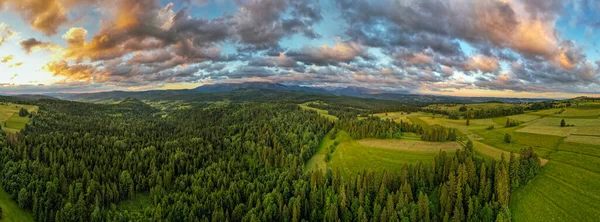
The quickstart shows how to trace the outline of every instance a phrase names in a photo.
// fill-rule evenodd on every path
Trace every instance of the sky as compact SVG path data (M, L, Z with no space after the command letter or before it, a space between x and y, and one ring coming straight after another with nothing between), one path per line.
M117 90L183 89L209 84L257 81L316 87L364 87L381 91L464 96L528 97L565 98L580 96L600 96L600 1L590 0L278 0L0 0L0 93L15 94L29 93L90 92Z

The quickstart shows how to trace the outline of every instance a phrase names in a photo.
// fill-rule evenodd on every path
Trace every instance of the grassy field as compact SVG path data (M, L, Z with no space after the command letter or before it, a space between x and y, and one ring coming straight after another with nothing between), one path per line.
M502 103L478 103L476 104L465 104L470 111L471 107L474 110L481 110L493 108L508 108L518 106L514 104ZM433 104L435 105L430 105L425 108L443 110L453 111L457 111L464 105L462 104L454 104L450 105L444 104Z
M12 133L17 132L21 130L28 123L29 119L28 117L21 117L17 114L21 108L25 108L30 112L37 112L38 108L37 106L25 105L10 103L0 103L0 125L5 132Z
M430 117L418 117L429 125L439 125L450 128L454 128L466 135L473 133L473 130L480 130L487 129L489 126L500 127L502 126L498 124L491 119L477 119L469 120L470 123L468 127L466 124L466 120L456 120L440 117L442 116L438 116L434 118Z
M511 151L517 153L523 148L531 146L542 159L543 167L540 174L529 183L523 185L512 193L510 205L513 221L597 221L600 215L600 181L600 103L585 103L575 107L557 108L532 112L513 116L471 120L469 126L465 125L465 120L453 120L437 116L433 118L429 115L424 115L405 117L414 123L423 124L424 126L439 125L456 129L466 135L473 140L475 152L480 156L499 159L503 153L507 159ZM505 128L506 117L522 123L518 127ZM562 119L576 126L564 127L559 127ZM505 143L504 138L505 133L511 135L512 143ZM451 110L458 109L461 105L445 108ZM494 125L494 129L486 129ZM385 156L381 159L386 160Z
M553 115L555 115L561 111L563 109L561 108L552 108L554 109L550 109L542 110L533 112L529 112L526 114L533 115L534 115L542 117Z
M11 199L8 193L7 194L1 186L0 188L0 206L3 212L3 219L0 219L0 222L23 222L34 221L31 213L22 209L18 206L16 202Z
M511 196L510 205L513 221L597 221L600 216L600 180L600 174L557 161L552 158L547 165L543 167L540 174L527 184L514 191Z
M541 111L529 114L544 117L528 123L522 128L517 130L515 135L522 135L527 132L529 136L518 139L531 144L536 143L541 146L552 147L551 151L545 154L549 161L538 176L528 184L516 190L511 197L510 207L514 221L597 221L600 216L600 167L600 121L600 107L598 103L586 103L578 106L565 108L563 112L557 113L557 109ZM565 119L566 123L576 125L572 127L560 127L560 119Z
M570 142L583 144L596 145L600 145L600 136L585 136L575 135L571 135L565 139L565 142Z
M505 151L477 141L473 141L473 147L476 153L478 153L496 159L501 159L502 154L504 154L506 158L510 157L510 152Z
M417 112L410 113L405 112L390 112L386 113L378 113L373 115L384 119L390 119L398 123L403 122L405 122L412 123L411 118L422 116L427 116L431 114L425 114L427 113Z
M310 160L306 163L305 168L305 169L310 170L317 170L317 169L323 172L326 168L327 167L327 163L325 162L326 152L327 147L331 146L335 141L330 138L329 134L327 134L321 141L319 148L316 154L312 156Z
M461 147L458 143L454 142L446 142L442 143L434 142L426 142L418 140L396 139L384 139L386 140L378 139L363 139L357 141L360 146L367 147L372 147L388 149L403 151L428 152L433 152L438 153L440 150L445 151L455 151Z
M507 128L502 128L491 130L481 130L474 132L481 137L484 138L481 142L491 146L497 148L510 152L518 153L523 148L531 146L540 157L545 157L561 143L564 137L550 135L536 134L518 132L517 127ZM512 138L512 142L507 144L504 140L504 136L508 133Z
M341 173L344 178L348 178L359 173L366 169L370 169L376 172L380 172L384 170L392 171L401 169L404 164L414 164L420 162L432 162L435 156L442 150L446 150L451 154L460 147L457 143L435 143L419 141L409 139L397 140L378 140L374 139L354 140L344 131L339 131L334 140L341 141L333 154L329 162L325 162L325 148L335 142L327 136L323 140L318 153L311 158L306 165L307 169L318 169L322 170L326 168L337 169Z
M338 121L340 119L337 117L329 114L327 110L318 109L316 108L310 107L307 105L312 102L309 102L310 103L301 104L298 105L303 109L307 110L311 110L315 111L321 115L322 116L334 121Z

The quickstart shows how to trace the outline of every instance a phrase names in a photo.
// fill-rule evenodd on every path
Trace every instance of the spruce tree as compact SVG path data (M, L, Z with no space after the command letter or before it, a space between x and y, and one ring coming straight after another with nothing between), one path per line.
M512 141L511 135L507 133L506 133L504 137L504 141L507 143L511 143Z

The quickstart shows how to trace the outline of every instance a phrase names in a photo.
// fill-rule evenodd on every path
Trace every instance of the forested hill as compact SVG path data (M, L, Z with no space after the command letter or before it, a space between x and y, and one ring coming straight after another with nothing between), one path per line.
M405 165L401 171L378 174L366 171L350 178L342 178L337 171L305 172L303 166L316 151L322 139L336 124L313 111L305 111L296 104L284 102L254 103L237 103L205 109L193 108L173 110L165 117L153 114L157 111L134 98L115 104L94 104L43 99L35 102L40 108L31 121L20 134L0 135L0 184L22 208L29 210L37 221L300 221L401 221L502 221L510 217L508 206L511 190L528 181L539 171L540 163L532 149L525 149L518 158L513 155L506 161L488 160L476 157L469 148L451 155L441 152L431 164ZM132 209L122 206L127 201L138 202L142 208Z
M195 89L177 90L158 90L134 92L135 91L115 91L92 93L70 94L48 94L51 96L62 99L78 101L95 102L117 102L130 97L142 100L160 101L161 100L180 100L200 102L210 100L212 96L219 98L229 97L238 100L270 101L277 100L281 97L288 99L299 100L308 96L313 97L335 97L372 99L392 101L398 103L416 105L422 105L440 103L478 103L490 101L499 101L509 103L515 103L545 101L546 99L476 97L460 97L429 95L408 94L394 93L353 87L328 90L321 88L294 86L290 86L274 83L257 82L255 83L223 84L207 85L199 87ZM259 92L260 96L256 96L250 92Z

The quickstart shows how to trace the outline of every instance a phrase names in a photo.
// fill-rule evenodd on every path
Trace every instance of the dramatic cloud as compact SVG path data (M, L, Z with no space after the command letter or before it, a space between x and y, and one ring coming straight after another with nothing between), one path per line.
M327 87L358 86L400 92L429 92L450 93L455 91L488 89L500 91L594 93L600 86L600 58L593 51L599 22L594 20L600 9L600 4L587 0L381 0L336 0L332 2L315 0L234 0L230 1L188 0L170 2L154 0L0 0L0 11L20 16L28 27L19 27L7 20L0 24L0 46L17 38L23 51L7 53L16 55L20 61L4 62L21 76L14 81L37 80L27 75L47 75L42 79L63 79L56 82L45 82L44 88L60 90L78 87L93 90L108 88L123 89L149 89L169 83L186 83L264 81ZM30 74L36 70L44 74ZM59 83L64 87L50 87ZM21 58L23 52L30 56Z
M473 55L475 56L471 57L465 65L464 69L467 71L475 71L479 70L479 71L491 73L499 71L499 61L495 58L486 56L478 55Z
M353 42L339 42L332 46L325 45L321 47L306 47L299 51L295 52L290 52L286 55L293 58L298 61L311 65L314 64L318 65L333 64L340 62L350 62L358 57L362 57L366 56L367 48L357 43Z
M67 61L60 61L56 62L50 62L44 66L44 70L54 74L56 76L63 76L67 77L67 80L72 81L82 81L89 82L97 71L92 65L82 64L69 65Z
M97 0L2 0L2 5L12 11L16 12L27 22L28 22L33 29L40 31L49 36L57 33L59 27L69 21L68 15L68 11L79 4L90 4L95 2ZM0 10L2 7L0 4Z

